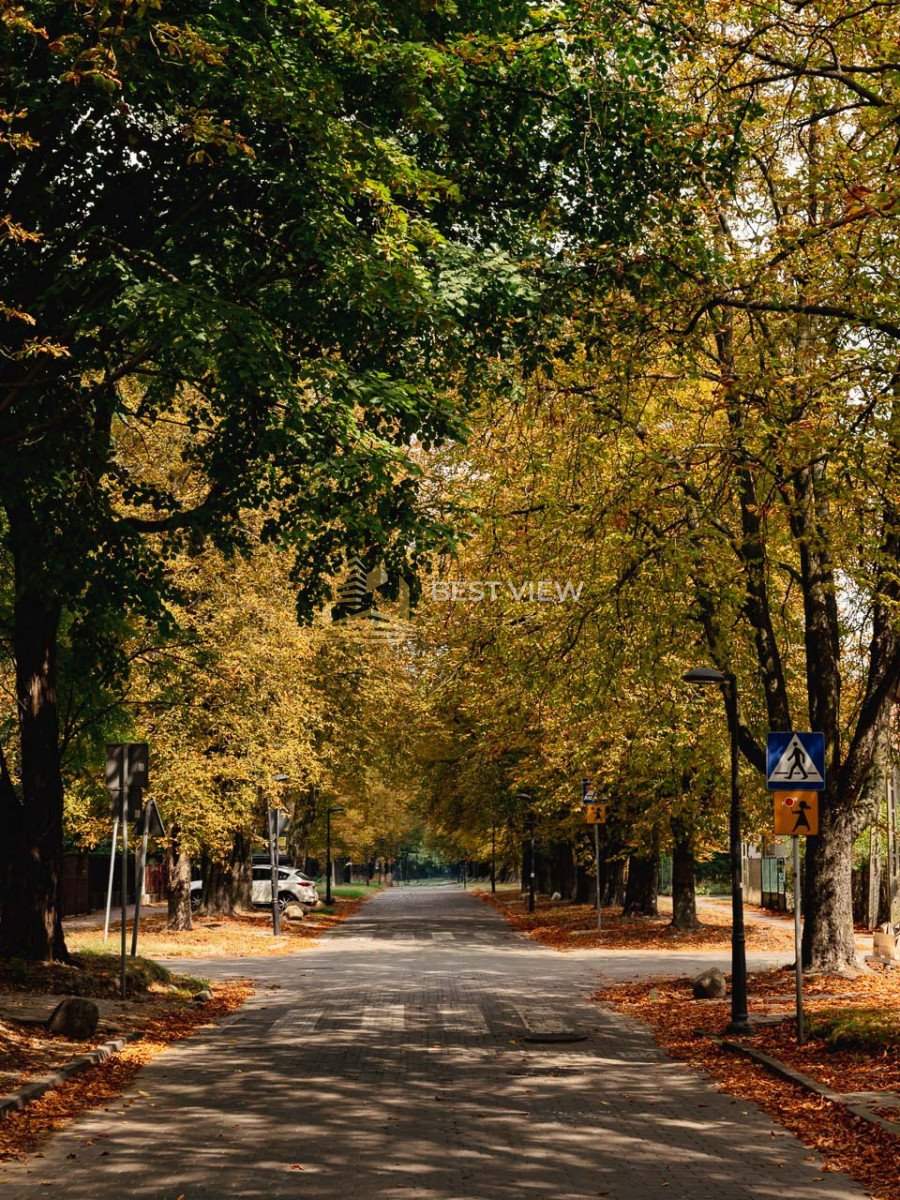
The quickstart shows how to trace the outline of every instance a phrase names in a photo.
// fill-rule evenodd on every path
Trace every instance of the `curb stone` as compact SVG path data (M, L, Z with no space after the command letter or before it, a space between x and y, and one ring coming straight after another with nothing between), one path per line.
M842 1093L836 1092L808 1076L791 1068L772 1056L741 1043L730 1041L709 1033L702 1034L723 1049L749 1058L761 1064L774 1074L786 1081L800 1087L848 1110L851 1114L879 1127L896 1136L900 1133L900 1124L871 1111L865 1100L853 1093Z
M83 1055L76 1058L53 1072L39 1078L6 1095L0 1096L0 1117L11 1111L18 1111L69 1079L96 1065L102 1063L122 1050L127 1044L143 1037L142 1032L132 1032L108 1042Z

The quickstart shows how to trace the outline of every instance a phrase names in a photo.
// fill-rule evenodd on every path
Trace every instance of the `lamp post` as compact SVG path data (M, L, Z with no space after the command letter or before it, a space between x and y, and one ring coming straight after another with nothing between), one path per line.
M728 1033L747 1034L752 1033L748 1013L746 956L743 902L741 847L741 809L738 776L738 741L739 731L737 686L735 674L728 672L722 672L713 668L702 667L689 670L683 677L686 682L704 685L713 684L720 686L725 703L730 739L730 792L729 846L732 874L732 988L731 1021L727 1029Z
M536 893L535 856L535 815L532 807L529 818L530 839L529 874L529 890L528 911L532 914L535 910ZM530 803L532 798L529 793L522 791L517 794L517 799Z
M332 902L332 866L331 843L331 818L332 814L337 814L344 811L343 806L329 806L326 810L326 894L325 903L329 906Z

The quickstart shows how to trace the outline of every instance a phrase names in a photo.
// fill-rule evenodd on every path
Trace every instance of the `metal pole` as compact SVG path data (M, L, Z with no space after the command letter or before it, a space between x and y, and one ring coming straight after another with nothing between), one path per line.
M119 825L119 816L115 815L114 821L110 857L110 863L105 916L103 937L104 941L108 941L114 880L115 857Z
M137 953L139 926L149 835L149 806L145 806L143 817L143 823L141 849L135 873L136 884L134 921L132 931L131 956L135 957Z
M491 863L491 890L492 894L496 893L496 825L492 825Z
M597 930L600 931L602 924L601 901L600 862L599 825L595 823L594 828L595 854L596 897Z
M126 764L129 749L125 747L122 752L120 763L120 791L121 811L120 815L122 836L121 849L121 968L120 988L122 1001L126 1000L126 952L127 930L127 846L128 842L127 819Z
M529 913L535 912L535 818L533 812L530 817L530 869L529 892L529 904L528 909Z
M738 705L736 677L729 672L724 689L730 737L730 771L731 797L729 831L729 844L732 872L732 1017L727 1032L746 1034L751 1032L748 1012L746 959L741 851L741 815L738 766Z
M277 937L281 935L280 909L278 899L278 872L276 826L276 811L269 806L267 810L268 818L271 894L273 929L273 936Z
M331 850L331 817L330 808L326 812L326 895L325 902L329 906L332 902L332 873Z
M462 878L464 891L468 890L467 889L467 860L468 859L464 858L462 864Z
M798 1045L803 1045L805 1041L803 998L802 942L801 919L801 897L802 893L800 871L799 836L793 836L794 912L795 968L796 992L796 1028Z

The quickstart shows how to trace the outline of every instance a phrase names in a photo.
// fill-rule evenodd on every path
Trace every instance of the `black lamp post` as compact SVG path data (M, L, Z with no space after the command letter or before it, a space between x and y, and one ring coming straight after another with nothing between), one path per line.
M331 842L331 818L332 814L337 814L344 811L343 806L331 806L326 809L326 894L325 903L329 906L332 902L332 865Z
M730 781L731 795L729 829L729 847L732 873L732 1016L727 1032L741 1034L752 1033L748 1012L746 955L743 903L741 840L741 809L738 776L738 741L739 731L736 675L730 672L722 672L713 668L702 667L689 670L683 677L686 682L700 684L715 684L721 687L725 703L730 739Z
M532 807L529 817L530 841L529 872L529 891L528 910L531 914L535 911L536 893L535 854L535 815ZM530 803L533 797L528 793L523 791L516 794L518 799Z

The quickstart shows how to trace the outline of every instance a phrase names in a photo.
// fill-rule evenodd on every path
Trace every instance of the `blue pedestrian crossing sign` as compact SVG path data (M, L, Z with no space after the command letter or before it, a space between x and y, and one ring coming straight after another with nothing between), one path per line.
M820 733L801 733L789 732L769 732L767 740L767 785L770 790L797 789L819 791L825 789L824 735Z

